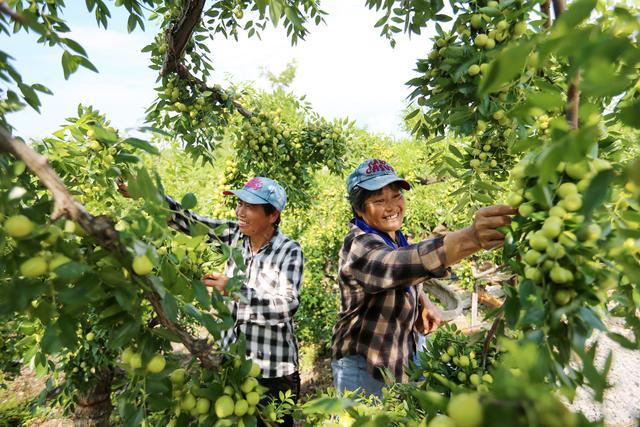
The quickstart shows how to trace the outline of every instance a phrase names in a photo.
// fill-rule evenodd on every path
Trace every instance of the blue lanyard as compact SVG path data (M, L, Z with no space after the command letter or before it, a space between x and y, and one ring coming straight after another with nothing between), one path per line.
M357 217L350 221L359 228L366 233L376 234L381 237L390 248L395 249L408 246L409 244L406 238L400 229L396 231L396 235L397 245L386 232L384 233L368 225L363 219ZM406 287L405 290L408 294L410 291L410 287Z
M354 218L351 222L363 231L367 233L375 234L381 237L390 248L395 249L408 246L409 244L406 238L401 230L396 231L397 244L393 241L389 235L371 227L364 220L360 218Z

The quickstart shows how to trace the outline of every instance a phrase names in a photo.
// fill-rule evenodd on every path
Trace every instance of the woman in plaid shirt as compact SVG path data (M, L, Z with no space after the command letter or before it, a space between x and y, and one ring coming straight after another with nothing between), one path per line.
M298 296L303 274L303 255L300 245L279 231L280 215L286 204L286 192L276 181L263 177L258 177L248 181L242 189L225 191L225 195L237 196L236 221L212 219L198 215L186 209L169 197L165 197L173 214L168 222L172 227L187 234L191 234L191 227L196 223L206 226L212 243L220 242L239 249L243 255L245 280L239 292L245 297L241 300L231 302L231 309L235 322L233 328L223 332L221 343L223 347L233 342L241 335L245 335L247 356L260 366L262 375L258 382L269 389L268 395L277 398L280 391L292 390L294 401L299 397L300 379L298 369L298 347L294 332L293 319L299 304ZM223 273L211 273L204 276L203 283L224 293L228 278L242 272L233 257L229 257ZM281 426L293 426L292 416L286 416ZM128 197L126 185L118 183L121 193ZM259 418L258 426L265 425Z
M430 278L445 276L447 267L482 249L492 249L503 245L504 235L495 229L509 224L515 209L501 205L479 209L472 225L464 229L409 245L401 230L405 206L402 191L411 189L409 183L397 176L392 166L382 160L370 159L362 163L348 178L347 188L354 216L340 252L338 278L341 295L341 309L338 321L333 330L332 345L332 365L334 384L339 391L360 389L364 393L382 396L381 390L384 385L380 369L387 369L400 383L408 380L404 369L416 351L414 329L420 322L424 333L434 329L440 322L439 311L431 304L423 293L421 283ZM425 308L419 316L419 305Z

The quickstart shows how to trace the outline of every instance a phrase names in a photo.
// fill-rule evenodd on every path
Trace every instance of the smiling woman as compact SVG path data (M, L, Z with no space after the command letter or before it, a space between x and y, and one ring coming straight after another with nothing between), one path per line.
M405 201L402 192L411 188L407 181L397 176L393 167L383 160L371 159L362 163L348 178L347 188L354 216L340 253L339 270L339 282L342 303L338 321L334 328L332 342L334 384L339 391L360 389L364 392L382 397L383 378L379 369L386 369L402 383L408 379L403 369L416 352L416 333L427 333L436 328L441 320L440 312L429 302L422 289L422 282L429 278L446 275L446 267L481 249L491 249L501 245L505 237L495 229L510 223L510 216L516 211L508 206L494 206L479 210L472 226L449 234L445 237L438 237L410 245L401 230L405 209ZM417 330L418 323L423 325L421 330Z

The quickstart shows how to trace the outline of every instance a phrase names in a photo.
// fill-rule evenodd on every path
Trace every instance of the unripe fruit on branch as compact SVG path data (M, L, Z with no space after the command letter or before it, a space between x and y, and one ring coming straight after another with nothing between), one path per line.
M524 217L527 217L532 214L535 210L532 204L530 203L524 203L519 206L518 211L519 214Z
M235 403L234 408L234 415L241 417L247 413L249 406L247 401L243 399L240 399Z
M553 282L559 284L564 284L573 281L573 276L572 272L566 269L559 266L556 266L550 270L550 277Z
M164 357L159 354L155 354L148 363L146 367L146 371L153 373L158 373L163 371L166 365L166 361Z
M546 237L551 239L557 237L560 233L562 231L563 221L561 218L552 216L547 218L544 223L541 229L542 234Z
M253 362L252 361L252 365L249 374L250 377L257 377L261 374L261 370L260 366L257 363Z
M49 270L53 271L54 270L62 265L63 265L71 261L69 258L63 255L57 255L50 261L49 266Z
M563 199L564 205L564 207L567 211L572 212L578 211L582 206L582 198L580 194L572 194Z
M20 266L20 271L23 276L29 278L34 278L45 274L48 270L48 265L44 257L37 256L31 258L24 262Z
M197 401L195 409L197 413L197 414L202 415L206 414L209 412L210 408L210 402L208 399L204 398L198 398Z
M132 267L134 271L137 275L144 276L150 274L153 269L153 265L147 256L143 255L144 256L136 256L133 261Z
M515 24L513 30L513 34L516 36L520 36L526 32L527 27L527 23L523 21L522 21Z
M447 406L447 412L448 414L458 427L478 427L482 424L483 416L483 411L477 395L473 394L460 394L452 397Z
M468 69L468 71L467 71L470 76L474 76L480 73L480 66L473 64Z
M474 42L477 46L482 47L484 47L487 43L489 39L489 37L485 34L480 34L475 37Z
M428 427L456 427L456 423L449 417L445 415L438 415L435 417L429 422Z
M123 352L121 356L121 358L122 362L126 364L130 364L131 358L134 353L135 355L135 351L130 347L127 347Z
M243 383L240 388L241 388L242 392L246 394L254 390L257 385L258 385L258 381L253 377L248 377Z
M185 411L189 411L193 410L196 406L197 402L195 397L191 393L187 393L184 397L180 403L180 408Z
M32 232L34 228L34 224L30 219L23 215L15 215L10 217L5 221L4 226L5 231L9 236L17 238L26 236Z
M516 193L510 193L507 198L507 204L508 204L513 207L517 207L522 203L523 199L521 195Z
M542 274L540 270L536 267L526 267L524 272L525 278L530 280L536 283L541 281L542 277Z
M225 418L233 414L235 408L235 404L233 400L230 396L224 395L217 399L214 405L215 411L218 418Z
M559 196L564 199L565 198L570 195L578 193L578 189L576 185L574 183L566 182L568 183L564 183L559 186L557 191Z
M138 369L142 367L142 355L139 353L133 353L130 357L129 364L132 369Z
M572 178L578 180L583 179L588 174L589 170L589 166L586 161L582 161L574 163L570 163L566 165L565 170L566 174Z
M473 14L470 20L470 22L472 27L475 28L479 28L482 24L482 16L478 14Z
M253 391L250 392L246 394L246 399L247 403L251 406L255 406L259 403L260 397L260 396L257 392Z
M542 234L539 231L535 233L529 238L529 245L534 249L538 251L542 251L546 249L549 243L548 239Z
M532 266L538 264L542 256L542 254L534 249L530 249L530 250L526 252L523 258L525 262L526 263Z

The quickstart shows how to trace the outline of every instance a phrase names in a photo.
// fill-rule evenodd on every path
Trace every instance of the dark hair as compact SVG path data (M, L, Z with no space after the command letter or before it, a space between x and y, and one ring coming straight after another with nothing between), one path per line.
M269 204L262 204L264 212L268 216L272 214L277 211L279 212L273 205ZM274 223L273 225L275 230L277 230L278 229L280 224L281 216L279 215L277 219Z
M364 212L366 200L370 198L381 194L384 187L377 190L367 190L357 185L356 185L349 194L348 198L352 208L353 213L355 217L359 217L358 212ZM388 184L393 190L402 190L401 185L397 182L392 182L394 183Z

